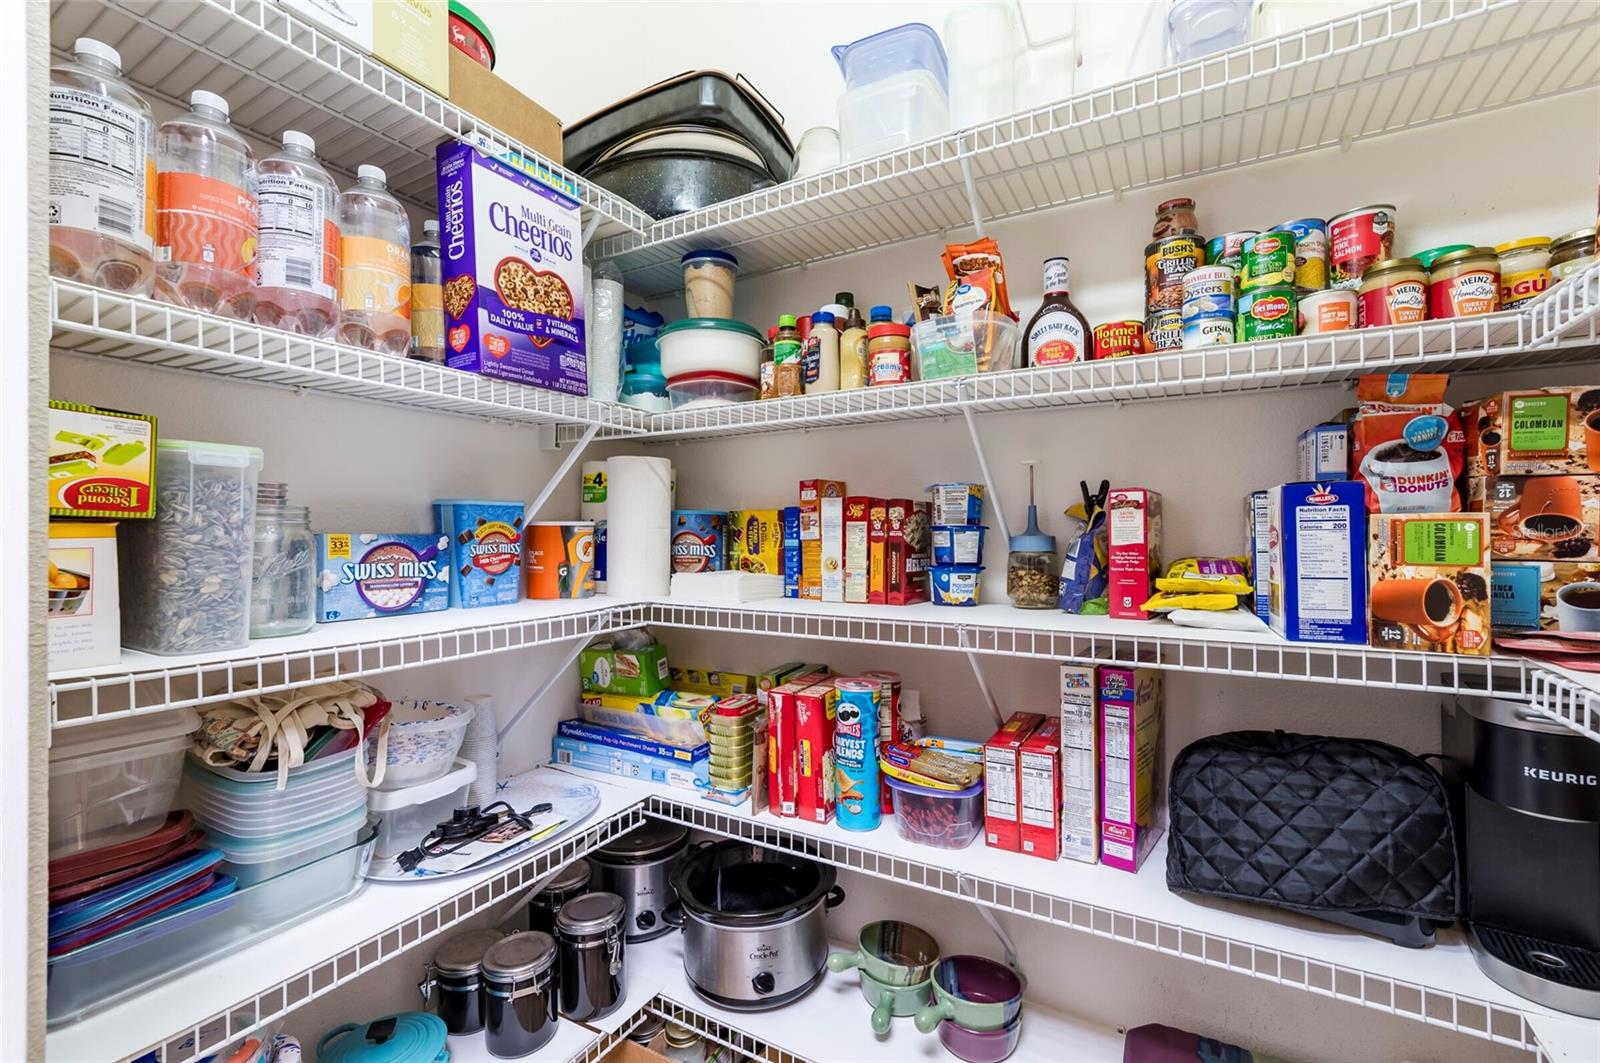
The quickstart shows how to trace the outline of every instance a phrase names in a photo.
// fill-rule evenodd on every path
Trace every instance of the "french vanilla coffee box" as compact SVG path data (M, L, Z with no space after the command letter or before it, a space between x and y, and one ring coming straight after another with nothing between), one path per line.
M1268 495L1269 551L1269 624L1276 633L1290 641L1359 644L1367 643L1366 486L1357 480L1326 483L1289 483L1272 488Z

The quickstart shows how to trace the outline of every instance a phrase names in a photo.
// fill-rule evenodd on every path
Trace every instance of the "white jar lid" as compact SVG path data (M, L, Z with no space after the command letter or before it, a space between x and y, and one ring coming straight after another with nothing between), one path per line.
M363 164L358 167L358 178L365 180L369 179L381 184L386 184L386 173L384 169L375 165Z
M438 219L425 219L422 225L422 228L425 235L438 235L440 229L440 225Z
M311 152L315 152L315 141L311 136L295 130L285 130L282 135L281 142L285 147L299 147Z
M225 119L229 116L229 106L226 100L219 95L203 90L194 90L190 95L189 101L192 108L206 107L220 111Z
M80 37L75 40L73 50L75 56L89 56L105 61L116 67L120 71L122 64L119 52L111 46L95 39L86 37Z

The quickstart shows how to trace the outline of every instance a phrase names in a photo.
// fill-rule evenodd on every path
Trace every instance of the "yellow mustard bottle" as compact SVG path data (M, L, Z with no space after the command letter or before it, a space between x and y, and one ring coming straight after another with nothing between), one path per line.
M851 306L839 344L839 390L865 387L867 381L868 345L867 329L858 308Z

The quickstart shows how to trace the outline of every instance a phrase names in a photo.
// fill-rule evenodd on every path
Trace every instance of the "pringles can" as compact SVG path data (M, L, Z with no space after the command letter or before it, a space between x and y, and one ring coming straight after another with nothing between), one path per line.
M879 776L878 751L881 728L879 717L882 695L880 683L873 678L839 679L835 684L838 694L834 734L834 759L837 776L836 817L838 826L845 830L868 831L876 829L881 823L882 813Z
M595 543L595 523L591 521L569 521L565 522L534 522L527 525L524 534L524 563L527 573L527 597L536 600L579 599L593 597L595 593L594 557Z

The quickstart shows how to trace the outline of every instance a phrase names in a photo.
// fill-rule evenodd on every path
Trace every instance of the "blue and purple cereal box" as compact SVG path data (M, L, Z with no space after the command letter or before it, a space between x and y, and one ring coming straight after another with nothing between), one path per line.
M448 360L450 367L580 396L587 394L581 241L578 203L563 193L463 143L449 141L436 148Z
M454 573L450 586L450 607L469 607L515 604L521 598L523 503L515 501L493 501L458 499L438 499L433 502L437 532L449 540L450 566Z

